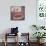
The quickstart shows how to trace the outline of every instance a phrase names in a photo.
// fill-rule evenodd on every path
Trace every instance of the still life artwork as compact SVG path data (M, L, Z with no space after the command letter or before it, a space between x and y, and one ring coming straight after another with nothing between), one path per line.
M11 20L24 20L25 18L25 7L23 6L11 6L10 9Z

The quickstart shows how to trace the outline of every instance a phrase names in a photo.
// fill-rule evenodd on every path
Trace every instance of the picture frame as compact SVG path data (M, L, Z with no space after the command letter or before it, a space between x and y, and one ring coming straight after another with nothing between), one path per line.
M10 10L11 20L24 20L25 18L25 6L11 6Z

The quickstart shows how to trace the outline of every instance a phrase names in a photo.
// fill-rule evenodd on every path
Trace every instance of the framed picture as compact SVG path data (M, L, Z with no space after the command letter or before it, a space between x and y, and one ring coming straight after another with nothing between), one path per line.
M36 3L37 3L36 6L36 12L37 10L36 15L36 24L40 26L40 25L44 25L42 26L46 25L46 0L37 0Z
M40 18L44 18L45 17L46 19L46 0L37 0L37 14L39 17Z
M23 6L11 6L10 10L11 20L24 20L25 18L25 7Z

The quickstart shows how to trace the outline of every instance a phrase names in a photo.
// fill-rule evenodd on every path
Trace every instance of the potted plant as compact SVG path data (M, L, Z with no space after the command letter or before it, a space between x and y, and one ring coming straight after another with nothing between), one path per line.
M38 43L40 43L40 41L43 37L46 38L43 36L46 36L45 34L46 34L45 32L36 32L33 34L37 39Z

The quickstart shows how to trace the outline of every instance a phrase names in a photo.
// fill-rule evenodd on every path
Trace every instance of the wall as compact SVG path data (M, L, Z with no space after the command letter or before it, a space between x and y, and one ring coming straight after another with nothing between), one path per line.
M6 30L12 27L17 27L15 26L19 27L19 32L30 32L30 36L32 36L32 32L33 32L30 26L33 24L36 24L36 0L0 0L0 34L2 34L7 31L8 32L10 30ZM10 6L25 6L25 20L19 21L11 21L10 18Z

